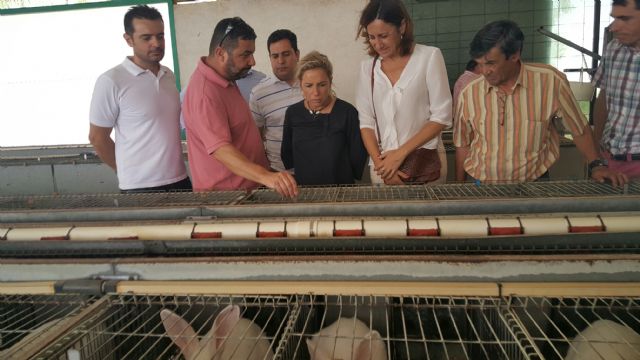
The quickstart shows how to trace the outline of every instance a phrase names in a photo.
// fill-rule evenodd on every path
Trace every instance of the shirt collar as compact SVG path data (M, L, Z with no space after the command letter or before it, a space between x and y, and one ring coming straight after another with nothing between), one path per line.
M234 82L228 80L224 78L220 75L212 68L206 63L206 57L201 57L197 65L197 71L201 73L206 79L224 88L229 87L234 85Z
M637 53L640 52L640 48L628 45L623 44L617 39L615 38L611 40L611 44L615 42L615 46L621 48L625 48L629 50L629 51L633 53Z
M122 63L123 67L134 76L138 76L147 72L149 71L147 70L142 68L133 62L130 57L125 57L124 61ZM159 70L157 78L158 77L159 78L166 73L167 68L162 65L161 64Z
M283 85L292 88L299 88L300 86L299 81L300 80L296 79L293 85L289 85L289 83L285 81L278 79L277 76L273 75L271 76L270 76L272 83L275 84Z
M520 72L518 76L518 78L516 82L516 87L519 83L519 85L526 89L528 86L528 76L525 75L526 69L526 65L521 60L520 62Z
M295 79L297 80L292 84L294 85L291 85L288 83L284 81L281 81L285 84L291 88L300 88L300 84L299 80Z
M519 85L526 89L528 86L528 78L525 74L526 70L526 65L521 60L520 62L520 71L514 85L514 89ZM485 84L485 92L487 93L492 89L496 89L494 90L498 91L500 87L491 85L485 80L487 79L483 79L483 80Z

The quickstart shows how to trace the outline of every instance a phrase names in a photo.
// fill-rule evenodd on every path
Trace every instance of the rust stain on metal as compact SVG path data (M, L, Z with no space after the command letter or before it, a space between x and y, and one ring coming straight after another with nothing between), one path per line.
M102 259L89 258L79 259L0 259L0 265L26 264L30 265L45 264L127 264L208 263L292 263L315 262L422 262L475 263L487 263L499 261L522 262L546 262L553 261L586 262L592 265L598 261L605 261L609 263L616 261L640 261L640 254L577 254L573 255L444 255L340 255L280 256L228 256L222 257L218 256L204 257L170 257L148 258L141 257Z

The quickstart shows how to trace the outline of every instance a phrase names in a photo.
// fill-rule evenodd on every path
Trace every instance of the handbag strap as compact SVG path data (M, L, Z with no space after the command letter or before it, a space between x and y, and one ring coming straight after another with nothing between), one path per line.
M382 149L381 138L375 107L374 100L374 78L375 66L377 61L380 55L376 55L373 60L373 62L371 72L371 101L374 114L374 119L376 127L376 131L378 143L378 146L380 150Z

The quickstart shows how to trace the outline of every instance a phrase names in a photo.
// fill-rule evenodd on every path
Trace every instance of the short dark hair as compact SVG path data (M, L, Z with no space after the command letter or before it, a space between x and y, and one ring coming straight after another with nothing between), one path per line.
M131 35L134 33L133 23L133 19L159 20L163 21L161 13L154 7L150 7L146 5L138 5L130 8L127 12L124 17L124 29L126 34Z
M367 47L368 54L372 56L376 55L375 49L370 44L366 28L373 21L379 19L398 28L401 26L403 19L405 22L405 30L400 45L400 56L411 53L414 44L413 23L406 8L401 0L371 0L362 11L356 38L362 36L365 40L364 42Z
M524 40L524 35L519 27L515 22L507 20L500 20L489 23L477 32L470 44L470 55L472 59L480 58L490 51L494 46L499 46L504 55L508 58L514 54L522 52Z
M627 0L613 0L612 2L612 6L627 6L628 2ZM640 10L640 0L635 0L636 8L636 9Z
M297 46L297 38L296 34L291 31L287 29L278 29L270 34L267 40L267 49L270 53L270 44L283 40L287 40L290 42L291 46L296 53L300 52Z
M465 70L470 71L474 71L478 64L475 60L471 59L473 60L469 60L466 65Z
M242 19L239 17L234 17L232 18L226 18L219 21L214 30L211 40L209 50L209 54L212 54L219 45L229 53L237 47L238 41L239 39L246 40L255 40L257 36L253 28Z

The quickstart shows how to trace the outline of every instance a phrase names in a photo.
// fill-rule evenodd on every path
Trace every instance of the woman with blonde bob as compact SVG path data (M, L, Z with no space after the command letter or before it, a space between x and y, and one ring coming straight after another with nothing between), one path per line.
M358 36L364 38L370 58L362 61L356 91L356 106L358 110L363 142L371 158L371 175L373 183L400 184L408 182L428 183L439 180L446 167L446 160L443 150L439 153L441 131L452 125L452 102L444 60L439 48L414 43L413 23L401 0L372 0L364 7L359 21Z
M294 170L296 181L302 185L351 184L362 177L367 154L361 139L357 110L350 104L336 97L332 90L332 82L333 68L327 56L313 50L299 61L297 73L304 100L290 106L285 114L281 155L285 168Z

